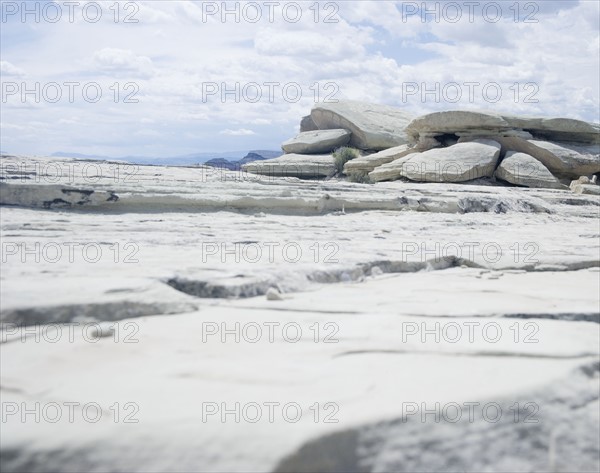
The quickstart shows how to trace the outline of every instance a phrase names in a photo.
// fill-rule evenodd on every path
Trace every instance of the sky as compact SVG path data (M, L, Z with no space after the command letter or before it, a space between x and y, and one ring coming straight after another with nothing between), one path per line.
M59 151L110 156L173 156L204 152L280 148L280 143L298 133L300 120L317 102L351 99L397 106L416 115L451 109L489 110L536 116L567 117L599 122L600 46L599 1L468 1L464 2L326 1L201 2L185 1L56 1L2 1L0 70L2 86L0 150L11 153L45 155Z

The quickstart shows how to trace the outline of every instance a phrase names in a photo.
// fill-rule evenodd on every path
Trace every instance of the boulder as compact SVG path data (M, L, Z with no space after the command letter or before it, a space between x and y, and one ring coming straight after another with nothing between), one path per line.
M406 127L414 117L412 115L397 108L354 101L341 101L334 103L319 103L312 109L310 117L320 130L343 128L352 131L350 146L365 150L382 150L408 143L409 139L405 131Z
M437 148L406 157L406 161L401 163L400 175L414 181L433 182L463 182L485 177L492 177L494 173L501 149L501 145L493 140L480 139L471 142L461 143L445 148Z
M313 155L291 154L286 154L280 157L268 160L251 162L242 166L242 170L250 173L270 176L275 177L295 177L307 179L315 179L327 177L335 171L333 155Z
M317 126L313 121L309 114L308 116L306 116L301 119L300 128L300 132L319 130Z
M328 153L335 149L348 143L351 135L349 131L342 129L333 129L331 130L321 130L302 132L295 137L283 143L282 148L286 153L309 154L313 154Z
M579 194L600 195L600 186L597 185L595 175L592 181L586 176L581 176L579 179L572 181L570 185L570 189L574 192Z
M587 175L600 172L600 145L580 145L550 142L535 140L526 140L516 137L498 137L497 141L502 144L503 148L507 151L515 151L527 154L533 157L542 163L551 172L559 178L577 178L582 175Z
M494 175L498 178L513 184L521 186L537 188L543 188L566 189L567 187L560 183L543 164L528 154L511 151L506 156L497 169Z
M396 160L418 151L414 148L410 148L407 144L395 147L391 148L375 153L357 158L350 161L345 164L344 169L344 174L368 174L376 168L382 165Z

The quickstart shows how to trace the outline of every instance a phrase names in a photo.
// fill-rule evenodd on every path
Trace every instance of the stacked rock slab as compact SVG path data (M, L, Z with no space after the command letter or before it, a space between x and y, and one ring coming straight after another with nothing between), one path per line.
M575 179L583 175L590 175L600 172L600 145L596 144L589 144L557 143L530 139L526 140L518 137L500 137L496 140L501 143L504 149L508 151L516 151L530 155L541 163L558 178Z
M363 156L345 164L344 171L348 176L369 176L372 181L393 180L403 178L425 182L462 182L466 180L496 176L499 180L522 186L564 189L574 179L600 173L600 126L574 119L521 117L508 114L473 111L447 111L431 113L414 119L407 113L397 108L354 101L341 101L334 103L320 103L313 108L310 115L302 118L299 135L283 144L284 151L291 154L275 160L266 160L242 167L245 171L261 174L312 178L329 176L330 155L325 166L322 158L313 155L333 152L337 148L347 145L363 151ZM529 175L514 171L519 167L529 166L533 172ZM504 156L511 158L501 165ZM295 170L284 175L284 169ZM475 142L475 146L461 146ZM494 142L491 153L490 140Z
M403 157L377 167L372 171L368 175L371 182L392 181L400 179L404 177L403 172L403 168L404 162L408 161L412 157L410 154Z
M344 129L338 129L334 130L321 130L302 132L298 135L282 144L282 148L285 153L310 154L328 153L339 147L347 144L350 139L351 133Z
M242 169L247 172L275 177L296 177L304 179L316 179L328 177L334 172L334 160L332 155L304 155L291 153L274 159L252 162L244 165Z
M452 134L461 137L482 137L498 135L503 136L511 133L517 130L500 116L491 114L477 112L463 111L445 111L443 112L437 112L418 117L407 125L406 132L410 137L412 143L417 143L422 137L441 137Z
M282 148L289 155L243 166L244 171L272 176L317 177L325 177L329 175L329 162L334 160L330 157L325 165L322 157L313 156L317 154L329 153L340 147L347 145L365 151L377 151L404 145L409 141L404 129L414 117L398 108L353 101L339 101L335 103L322 103L315 106L310 115L302 118L300 126L301 134L283 143ZM367 170L361 174L371 171L377 164L398 158L393 154L371 166L367 166ZM297 169L292 173L284 174L284 170Z
M565 185L561 184L543 164L528 154L511 151L508 152L495 173L495 177L510 183L521 186L537 188L547 188L566 189Z
M369 173L382 165L399 159L418 151L414 148L410 148L407 144L395 147L372 154L360 157L347 162L344 167L345 174L350 175L364 175Z
M600 125L579 120L562 118L529 118L507 115L502 115L503 119L513 127L526 130L540 139L564 142L600 144Z
M412 142L417 142L420 136L429 136L438 137L447 134L454 134L460 137L466 136L483 137L508 136L535 137L542 140L588 144L600 144L600 125L588 123L580 120L560 118L551 119L524 117L519 117L511 115L486 112L462 111L444 111L428 114L417 118L407 125L406 130Z
M364 150L372 150L377 151L409 143L409 138L405 131L406 127L414 117L410 114L399 109L387 106L354 101L339 101L335 103L319 103L312 110L310 116L319 129L337 129L342 128L352 131L350 146Z
M400 175L414 181L425 182L463 182L485 177L491 177L494 173L500 155L501 145L495 141L483 139L479 139L471 142L461 143L445 148L437 148L408 156L400 165L398 171Z
M407 126L407 132L414 144L428 139L447 140L449 136L458 137L461 143L484 137L495 140L502 145L502 155L512 152L525 153L536 160L557 178L567 182L582 175L590 175L600 172L600 125L587 123L579 120L560 118L549 119L526 117L519 117L507 114L464 111L446 111L433 113L417 118ZM545 183L556 189L555 181L536 176L535 186Z
M572 191L579 194L600 195L600 186L597 182L596 179L592 180L585 176L583 176L578 179L571 182L570 187Z

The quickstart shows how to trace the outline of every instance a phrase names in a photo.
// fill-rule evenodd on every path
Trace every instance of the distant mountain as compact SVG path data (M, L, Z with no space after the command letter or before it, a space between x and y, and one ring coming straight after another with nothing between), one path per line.
M232 170L240 169L236 161L230 161L226 159L222 158L215 158L203 163L207 166Z
M280 150L275 151L273 150L250 150L249 153L254 153L263 157L266 159L272 159L280 156L284 153Z
M219 168L228 169L234 171L240 170L243 164L259 160L271 159L279 156L283 153L272 151L264 150L250 151L248 154L241 159L233 161L222 158L215 158L204 163L205 165Z
M64 157L88 160L117 161L122 161L136 164L159 165L182 166L192 166L206 163L212 160L222 160L235 162L241 159L245 159L249 154L254 153L260 156L265 160L282 155L281 151L266 150L248 151L216 152L206 152L168 157L127 156L121 157L115 157L59 151L51 154L51 157Z

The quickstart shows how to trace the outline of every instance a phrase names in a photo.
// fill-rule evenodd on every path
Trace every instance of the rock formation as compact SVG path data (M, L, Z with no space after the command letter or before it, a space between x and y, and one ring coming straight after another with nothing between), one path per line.
M324 172L314 172L315 167L322 167L322 158L311 158L310 154L331 152L346 144L361 150L361 156L344 164L344 173L352 179L363 181L366 176L372 182L406 179L419 182L467 182L482 178L491 179L498 178L498 183L568 190L569 183L575 179L600 173L600 125L573 119L520 117L508 114L454 110L437 112L414 118L398 108L351 101L342 101L335 103L318 103L301 122L301 133L283 144L285 153L298 153L303 156L288 156L242 167L250 173L273 175L273 168L282 169L282 163L297 166L289 176L314 178L329 176ZM531 175L525 175L520 167L531 167ZM586 193L595 192L587 188ZM582 193L583 188L575 187ZM284 175L282 170L276 175Z

